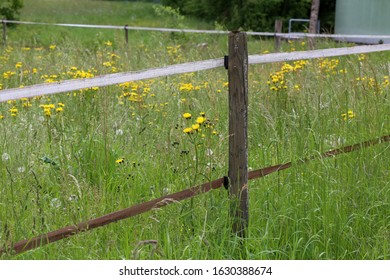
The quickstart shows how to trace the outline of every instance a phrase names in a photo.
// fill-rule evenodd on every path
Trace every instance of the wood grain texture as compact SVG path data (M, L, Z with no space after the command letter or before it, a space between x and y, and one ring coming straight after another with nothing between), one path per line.
M230 212L233 225L233 232L237 234L241 237L245 237L249 219L249 204L248 177L248 142L247 137L248 115L248 62L247 39L246 34L241 32L233 32L229 34L229 58L228 69L229 91L229 173L228 175L230 184L229 189L229 193L231 201L231 207Z

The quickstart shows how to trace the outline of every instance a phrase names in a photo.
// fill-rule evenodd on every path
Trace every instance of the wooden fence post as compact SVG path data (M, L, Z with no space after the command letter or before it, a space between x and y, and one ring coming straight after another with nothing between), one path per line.
M3 44L4 46L6 45L7 31L6 22L3 18L2 22L3 36Z
M312 0L311 11L309 27L309 33L315 34L316 32L317 34L318 22L318 18L320 6L320 0ZM313 37L309 37L308 40L310 49L313 50L315 49L315 38Z
M248 224L248 204L249 199L248 190L248 177L247 126L248 92L248 62L247 39L246 33L240 32L230 32L229 37L228 74L229 88L229 169L228 173L229 181L229 196L231 201L230 210L230 214L233 221L233 232L240 237L245 237Z
M275 33L275 52L279 52L280 50L281 41L281 37L277 35L276 34L277 33L282 33L282 29L283 21L281 20L276 20L274 29Z
M127 46L128 44L128 28L127 30L128 25L126 25L124 26L125 34L125 40Z

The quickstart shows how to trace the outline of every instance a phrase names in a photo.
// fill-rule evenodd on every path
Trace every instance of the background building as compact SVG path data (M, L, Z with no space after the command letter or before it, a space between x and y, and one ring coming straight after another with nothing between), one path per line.
M390 0L337 0L336 5L335 28L335 34L380 35L390 35ZM381 40L377 38L361 39L363 38L352 38L347 41L362 43L368 43L375 44ZM382 39L383 43L390 43L390 39Z

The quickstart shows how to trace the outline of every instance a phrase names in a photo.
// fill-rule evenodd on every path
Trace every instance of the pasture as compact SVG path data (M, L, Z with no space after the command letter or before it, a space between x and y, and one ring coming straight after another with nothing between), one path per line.
M227 73L224 68L155 79L0 103L0 247L66 226L71 225L227 175L228 149L228 118ZM240 246L243 241L231 234L228 193L223 188L91 231L18 255L4 254L1 259L307 259L390 259L390 225L389 144L382 144L332 158L320 159L249 182L249 226L244 251ZM390 134L389 52L381 53L258 65L249 67L249 110L248 114L249 168L253 169L302 159L347 145ZM187 34L129 31L129 45L125 44L123 31L85 29L39 26L18 26L8 29L8 45L0 47L0 92L4 89L119 72L144 69L185 62L224 57L227 52L227 35ZM154 4L99 1L40 1L26 1L21 16L22 20L50 22L196 28L216 28L209 24L182 17L171 11ZM273 40L249 37L249 54L273 52ZM307 42L303 40L282 42L281 51L307 50ZM322 39L316 43L319 49L346 45Z

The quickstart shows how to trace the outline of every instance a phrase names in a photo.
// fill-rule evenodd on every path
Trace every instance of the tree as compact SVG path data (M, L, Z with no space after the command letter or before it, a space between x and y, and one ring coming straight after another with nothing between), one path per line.
M183 14L198 17L209 21L213 21L223 25L230 30L236 30L242 27L244 30L265 31L274 31L274 26L275 20L280 20L287 21L292 18L297 18L306 19L310 17L310 9L312 0L161 0L162 4L178 9ZM321 21L321 27L331 32L334 26L335 0L321 0L321 7L318 16Z
M317 28L319 11L320 7L320 0L312 0L311 10L310 19L309 29L309 33L317 33ZM309 41L309 47L312 49L314 49L314 38L312 38L310 37L308 41Z
M17 15L19 15L19 11L23 6L23 0L0 0L0 18L4 17L4 18L9 20L13 20L17 19Z

